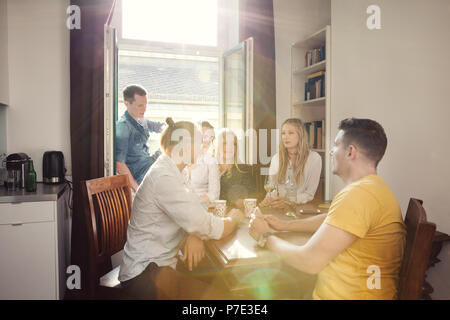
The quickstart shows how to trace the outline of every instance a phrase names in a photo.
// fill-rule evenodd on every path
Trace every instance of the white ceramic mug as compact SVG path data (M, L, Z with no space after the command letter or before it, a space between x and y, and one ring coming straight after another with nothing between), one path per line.
M226 204L226 200L214 200L213 202L215 210L214 211L215 215L220 217L224 217L226 212L227 205Z
M244 201L245 213L246 217L250 217L251 214L256 207L257 201L257 199L249 198L248 199L244 199Z

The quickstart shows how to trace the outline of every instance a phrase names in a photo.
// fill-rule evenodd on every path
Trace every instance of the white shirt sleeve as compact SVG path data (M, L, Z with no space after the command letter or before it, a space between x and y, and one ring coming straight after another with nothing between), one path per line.
M298 189L297 196L297 202L302 204L313 200L320 180L320 176L322 167L322 159L320 155L313 151L310 151L310 154L305 165L304 172L304 178L303 187Z
M213 201L219 199L220 193L220 173L218 165L216 161L211 161L207 164L208 166L208 190L207 195L211 201Z
M269 171L269 175L276 175L278 171L279 165L279 155L277 152L272 158L270 164Z
M223 232L224 226L223 220L206 211L203 207L197 195L184 185L174 176L166 175L156 181L152 181L154 184L154 190L158 191L155 198L159 207L177 224L188 233L192 233L203 239L207 238L212 239L220 239Z

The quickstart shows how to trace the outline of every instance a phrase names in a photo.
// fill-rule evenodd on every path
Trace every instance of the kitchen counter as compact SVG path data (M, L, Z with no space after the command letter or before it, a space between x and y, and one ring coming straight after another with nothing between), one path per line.
M8 191L4 186L0 186L0 203L14 203L25 202L48 201L57 201L58 199L64 192L68 187L67 183L60 184L54 185L49 185L41 183L37 183L37 188L36 192L28 192L24 189L20 189L20 188L15 191Z
M37 183L37 192L27 192L22 189L14 191L9 191L1 185L0 190L0 251L2 255L0 259L0 300L34 300L63 299L66 291L67 267L70 263L71 233L71 211L69 207L69 189L67 184L51 185Z

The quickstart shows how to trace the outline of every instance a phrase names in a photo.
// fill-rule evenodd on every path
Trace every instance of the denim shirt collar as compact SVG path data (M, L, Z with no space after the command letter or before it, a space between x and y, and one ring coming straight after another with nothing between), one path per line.
M149 133L145 131L142 125L141 125L133 118L131 116L128 112L129 111L125 111L124 115L125 117L134 127L136 129L143 134L148 138L149 137Z

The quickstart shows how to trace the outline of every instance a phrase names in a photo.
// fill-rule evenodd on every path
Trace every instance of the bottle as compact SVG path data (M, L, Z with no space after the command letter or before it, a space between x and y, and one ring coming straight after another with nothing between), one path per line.
M36 190L36 172L34 171L33 162L32 160L29 160L28 170L26 174L26 185L25 185L27 193L28 192L35 192Z
M21 165L20 178L20 183L19 185L21 189L25 189L25 183L26 185L25 176L26 175L25 168L25 164L23 161Z
M293 169L290 163L286 174L287 176L286 182L285 182L287 193L286 197L287 197L289 201L294 202L296 202L297 194L297 187L295 183L295 180L293 176Z

